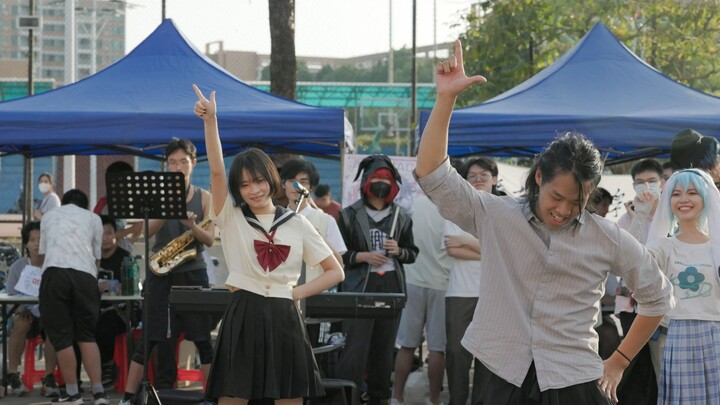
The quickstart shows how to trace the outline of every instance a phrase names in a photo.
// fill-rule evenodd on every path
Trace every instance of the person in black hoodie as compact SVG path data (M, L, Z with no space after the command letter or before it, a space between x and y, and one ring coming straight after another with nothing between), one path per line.
M400 174L386 155L372 155L364 159L359 165L355 180L361 175L361 199L341 211L338 225L348 249L343 256L346 277L341 286L342 292L387 293L405 293L405 280L403 264L414 262L419 251L413 241L411 216L393 201L399 192ZM363 382L363 376L367 374L368 405L386 404L391 394L391 374L393 367L393 351L398 325L398 318L385 319L351 319L343 321L343 331L346 335L346 344L339 361L337 377L352 381L360 388Z

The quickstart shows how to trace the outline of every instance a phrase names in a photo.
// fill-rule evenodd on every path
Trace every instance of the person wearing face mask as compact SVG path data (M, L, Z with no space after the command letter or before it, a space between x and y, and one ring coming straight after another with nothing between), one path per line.
M47 173L42 173L38 178L38 189L43 194L43 198L38 206L34 211L34 218L37 220L41 219L44 214L55 207L59 207L61 202L59 197L55 192L53 178L51 174Z
M647 240L650 227L665 181L663 177L663 166L655 159L644 159L635 164L631 169L631 175L636 196L631 202L626 203L626 212L618 221L618 225L634 236L643 246ZM657 379L660 363L660 353L657 349L665 337L667 329L660 326L649 342L645 345L627 368L618 390L619 403L646 404L654 404L657 400ZM620 320L623 331L627 333L637 314L637 306L622 278L616 288L615 312ZM653 347L658 354L656 360L653 355Z
M626 203L626 213L618 220L618 224L629 232L638 239L641 243L645 243L648 234L649 226L658 203L664 182L662 165L655 159L644 159L633 166L631 170L631 176L633 180L633 185L636 195L633 201Z
M403 264L414 263L419 250L414 243L411 216L393 201L399 192L400 175L390 159L384 155L372 155L364 159L359 165L355 180L362 175L360 186L362 198L341 211L338 225L348 250L342 255L345 266L345 279L341 286L342 292L391 293L405 293L405 277ZM352 319L343 321L343 332L347 335L346 344L339 361L337 378L353 381L358 387L362 387L363 376L367 371L367 392L370 405L384 404L390 399L391 375L393 368L393 351L398 325L398 318L385 319Z

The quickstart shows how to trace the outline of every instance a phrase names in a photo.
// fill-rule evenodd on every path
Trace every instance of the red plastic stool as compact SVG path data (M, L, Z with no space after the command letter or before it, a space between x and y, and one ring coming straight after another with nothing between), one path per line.
M118 393L123 394L126 386L129 369L127 339L127 333L123 333L116 336L114 348L114 361L118 367L117 380L114 385L113 385ZM148 377L149 381L154 382L154 370L153 363L151 360L148 367ZM133 329L133 338L136 342L141 338L142 329Z
M180 368L178 363L177 374L177 381L201 382L204 390L206 384L206 380L202 370L190 369L191 370ZM176 344L176 350L175 355L176 363L180 362L179 361L179 354L181 342L185 340L185 333L181 333L178 338Z
M39 370L35 368L35 355L37 347L45 342L40 336L31 339L27 339L26 342L23 361L23 366L22 381L28 390L32 390L35 383L42 381L42 379L46 374L46 369ZM54 372L54 373L57 384L62 384L63 380L58 366Z

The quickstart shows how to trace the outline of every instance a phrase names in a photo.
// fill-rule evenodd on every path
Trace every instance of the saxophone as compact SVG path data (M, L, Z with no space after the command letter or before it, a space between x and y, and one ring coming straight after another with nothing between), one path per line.
M196 240L191 230L188 230L173 240L160 250L153 255L150 260L150 270L156 275L161 276L165 276L181 264L197 256L197 249L193 247L187 250L184 249ZM206 219L198 224L202 229L207 229L211 221L210 219Z

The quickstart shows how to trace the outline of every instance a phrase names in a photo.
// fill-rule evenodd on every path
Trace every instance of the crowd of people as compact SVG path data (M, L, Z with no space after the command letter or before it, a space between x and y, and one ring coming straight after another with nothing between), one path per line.
M425 195L416 198L408 211L395 202L403 180L389 156L372 154L359 163L355 179L360 185L360 199L343 208L334 200L310 161L289 159L279 169L263 151L251 147L237 155L226 170L219 131L215 93L204 94L197 85L194 112L203 123L211 180L210 192L191 184L198 151L188 139L171 139L164 155L168 170L185 174L187 219L150 221L145 240L154 237L152 251L160 251L188 231L199 254L214 244L217 226L229 274L224 284L232 294L213 345L210 332L217 326L209 313L175 311L169 300L171 287L212 285L202 253L177 267L166 277L147 272L143 287L153 298L142 333L147 335L148 348L140 339L130 364L121 405L136 404L147 350L157 348L156 387L173 387L176 381L175 346L181 334L195 345L206 384L205 399L225 405L255 403L302 404L304 399L325 397L324 376L350 381L369 405L406 405L406 388L418 348L427 344L428 405L439 405L446 380L450 405L543 404L720 404L720 250L712 248L720 236L720 142L688 129L674 137L670 162L642 159L630 169L635 193L617 224L605 219L615 197L598 186L604 167L599 151L582 133L559 134L536 158L525 181L523 197L508 196L498 189L498 164L485 156L452 165L448 155L448 126L457 96L487 79L465 74L459 40L451 57L436 66L437 98L419 145L414 175ZM120 268L131 252L121 246L124 238L135 242L143 228L102 214L104 204L89 212L87 196L79 189L56 195L50 174L42 174L38 185L44 196L33 221L22 227L23 256L9 271L7 290L12 295L23 273L42 269L38 305L18 309L9 342L9 386L15 394L23 395L18 368L26 337L45 336L46 371L42 389L55 402L83 404L78 363L82 359L95 405L110 403L104 389L114 381L113 344L116 335L126 332L125 321L99 298L122 279ZM340 323L306 325L300 309L303 299L326 291L403 294L407 299L400 317L344 320ZM332 330L341 331L345 339L335 368L319 367L312 348L324 343ZM65 386L59 389L53 375L57 363ZM132 171L132 167L117 165L112 171ZM281 193L288 203L276 202Z

